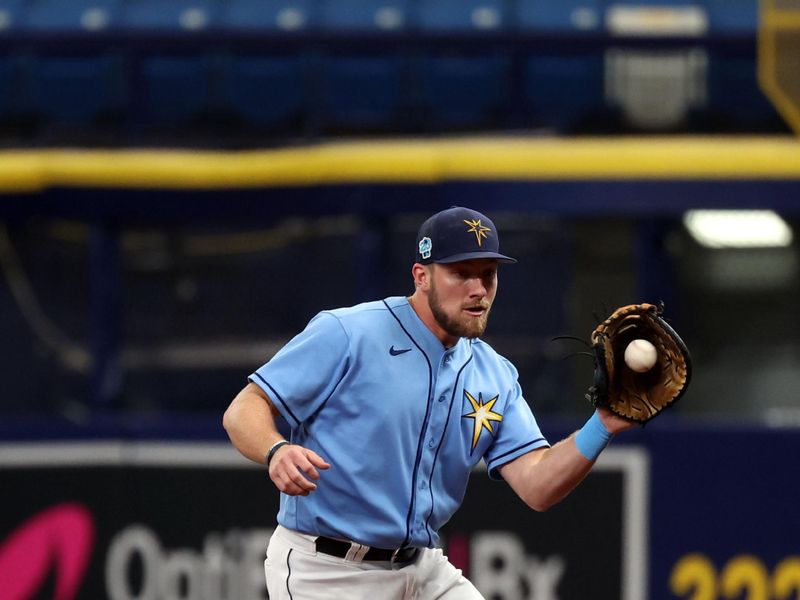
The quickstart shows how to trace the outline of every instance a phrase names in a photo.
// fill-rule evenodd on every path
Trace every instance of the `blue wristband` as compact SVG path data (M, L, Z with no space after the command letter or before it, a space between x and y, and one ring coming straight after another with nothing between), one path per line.
M611 440L613 436L604 426L597 411L593 415L577 433L575 437L575 443L580 453L589 460L594 461Z

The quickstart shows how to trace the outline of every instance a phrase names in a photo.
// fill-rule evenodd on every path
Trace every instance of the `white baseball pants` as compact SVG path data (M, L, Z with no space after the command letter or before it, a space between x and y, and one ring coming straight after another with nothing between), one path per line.
M387 562L359 562L315 552L314 536L302 534L285 528L279 525L270 540L265 563L266 581L270 600L341 600L345 599L390 600L484 600L483 596L448 560L440 549L423 549L415 561L404 565L393 565Z

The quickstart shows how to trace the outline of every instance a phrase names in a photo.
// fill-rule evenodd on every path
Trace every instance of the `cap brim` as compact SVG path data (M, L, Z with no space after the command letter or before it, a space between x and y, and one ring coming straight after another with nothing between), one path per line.
M442 259L432 261L435 263L448 264L463 261L477 259L493 259L503 263L517 263L516 259L494 252L471 252L469 253L463 253L450 256Z

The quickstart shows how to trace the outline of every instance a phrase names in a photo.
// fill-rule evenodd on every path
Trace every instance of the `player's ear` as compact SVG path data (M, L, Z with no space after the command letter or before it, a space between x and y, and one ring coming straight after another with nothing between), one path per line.
M429 268L419 263L415 263L412 268L412 276L414 280L415 289L422 289L423 291L427 291L431 276Z

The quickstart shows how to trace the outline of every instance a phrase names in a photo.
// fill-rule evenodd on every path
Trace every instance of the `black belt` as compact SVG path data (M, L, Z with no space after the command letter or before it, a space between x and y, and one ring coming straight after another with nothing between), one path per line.
M315 540L316 551L341 558L347 558L350 553L352 560L373 561L382 561L402 564L411 562L416 559L420 549L413 547L406 547L393 550L362 546L348 542L322 536Z

